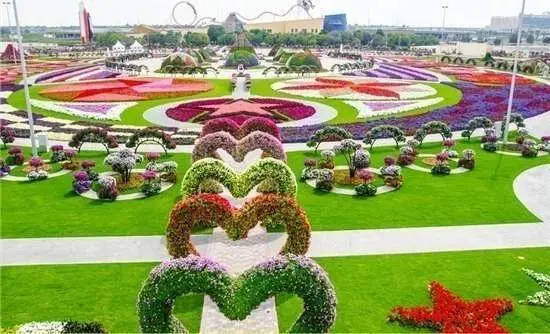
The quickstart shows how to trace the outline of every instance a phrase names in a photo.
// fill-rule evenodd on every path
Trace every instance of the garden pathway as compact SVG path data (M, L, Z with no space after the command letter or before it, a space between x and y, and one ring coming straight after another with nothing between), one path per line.
M385 229L312 232L311 245L307 255L311 257L330 257L360 255L374 255L497 249L539 247L550 247L550 220L544 223L506 224L462 226ZM100 263L158 262L169 258L163 236L129 236L127 237L101 237L4 239L0 239L1 265L19 265ZM269 254L275 254L282 246L286 239L286 233L268 233L266 237ZM192 240L200 253L207 253L211 235L193 235Z
M547 224L550 224L550 164L546 164L531 168L523 172L514 180L513 187L515 194L532 213ZM550 239L550 233L547 237Z
M546 112L525 120L526 127L530 135L534 136L539 138L543 136L550 136L550 111Z

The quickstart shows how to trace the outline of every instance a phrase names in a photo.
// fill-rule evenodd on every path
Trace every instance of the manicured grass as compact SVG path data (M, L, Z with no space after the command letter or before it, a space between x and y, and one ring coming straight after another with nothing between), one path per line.
M153 125L142 117L143 113L147 110L155 106L178 101L183 101L193 99L222 96L231 94L230 80L224 79L209 79L208 81L213 85L213 89L207 92L190 96L166 99L150 100L140 102L136 105L124 111L121 117L121 121L100 120L101 123L112 124L139 125L146 126ZM78 121L78 120L95 121L88 118L78 117L71 115L43 109L33 106L32 108L34 113L40 114L45 116ZM8 98L8 103L13 106L26 111L26 106L24 96L24 90L22 89L11 94ZM51 100L40 96L39 91L46 85L34 85L30 87L30 94L32 99Z
M272 84L278 81L290 80L286 78L284 79L257 79L252 82L251 93L255 95L269 96L287 98L299 99L326 104L334 108L338 111L338 115L327 123L332 124L337 124L363 122L366 120L374 120L384 118L389 116L377 117L372 117L365 119L357 119L358 111L354 108L340 100L335 99L309 98L294 95L270 89ZM445 98L442 102L428 107L420 108L399 114L398 116L415 115L424 113L456 104L461 100L462 94L460 90L445 84L435 83L424 83L437 90L437 96ZM395 117L395 114L390 117Z
M414 329L388 323L384 320L393 306L432 305L425 286L435 279L465 299L477 299L502 297L511 299L514 303L514 311L504 316L500 322L514 332L544 332L550 320L550 313L544 308L517 304L519 300L540 290L539 286L519 270L523 267L549 273L550 248L527 249L401 255L344 257L338 258L321 258L315 259L328 273L335 287L338 300L337 320L332 332L418 332ZM85 321L99 320L112 332L135 332L137 328L136 301L141 284L155 264L145 263L141 264L107 264L3 267L1 274L2 321L0 327L11 327L25 322L73 319ZM196 295L179 298L176 304L176 314L192 332L197 332L200 325L203 296ZM298 315L301 302L296 297L281 296L277 298L279 329L285 332Z
M550 248L529 249L419 254L410 255L365 256L340 258L321 258L315 259L328 273L335 287L338 300L337 317L333 332L416 332L420 330L385 321L390 311L394 306L432 306L427 289L427 284L432 281L438 281L466 300L480 299L507 298L513 301L515 311L505 314L500 323L513 332L546 332L550 323L550 313L547 308L517 304L527 296L542 289L521 271L522 266L541 272L550 272ZM277 299L280 331L286 331L298 315L301 301L294 297L285 296Z
M318 192L304 182L298 182L298 201L306 211L313 230L333 230L436 226L535 222L539 220L527 210L515 196L512 188L513 180L523 171L537 165L550 163L550 156L532 159L512 157L486 152L481 149L479 140L472 139L471 143L459 142L455 148L459 153L464 149L473 148L477 153L475 170L463 174L444 176L438 176L403 168L404 184L402 188L393 192L370 198L363 198ZM288 152L288 164L299 178L304 159L313 157L313 150L309 152ZM382 167L384 156L391 155L397 158L398 152L392 147L378 147L371 152L372 167ZM442 149L441 144L424 144L421 153L436 153ZM343 157L337 156L336 165L346 165Z
M369 198L323 193L317 191L303 182L298 182L298 201L307 214L314 231L463 225L537 222L537 218L528 211L514 195L512 185L515 178L523 171L537 165L550 163L550 156L529 159L484 152L479 146L478 139L471 142L459 142L456 148L459 152L466 148L473 148L477 153L476 170L464 174L445 176L436 176L403 168L404 186L397 191ZM68 174L57 178L33 183L20 183L0 181L2 213L1 238L136 235L161 235L165 233L165 228L170 211L179 196L181 180L190 163L190 156L186 154L171 154L167 159L178 162L178 182L169 190L148 199L129 201L107 202L90 200L74 194L72 190L72 175ZM312 158L313 151L288 153L288 163L299 179L305 158ZM386 155L397 156L397 150L389 147L374 148L371 156L373 167L380 167ZM109 170L103 164L104 152L83 152L79 158L97 160L97 170ZM439 144L424 144L423 153L434 153L443 149ZM337 165L345 165L343 157L337 157ZM0 150L0 156L6 156L6 150ZM28 158L28 149L24 149Z

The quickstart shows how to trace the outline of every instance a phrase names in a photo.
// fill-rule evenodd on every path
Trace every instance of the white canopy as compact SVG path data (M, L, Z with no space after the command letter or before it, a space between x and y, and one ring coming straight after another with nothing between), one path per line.
M112 51L116 52L120 52L125 51L126 47L125 49L125 46L119 41L118 40L112 48Z
M143 51L144 49L142 45L136 40L135 40L133 44L130 46L130 50L135 51Z

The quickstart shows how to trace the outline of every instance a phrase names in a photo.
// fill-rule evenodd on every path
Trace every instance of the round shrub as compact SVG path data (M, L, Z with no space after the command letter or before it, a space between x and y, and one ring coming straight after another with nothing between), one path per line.
M153 269L144 283L138 296L137 309L140 331L146 333L163 333L186 332L185 326L172 314L176 297L192 293L209 295L222 313L231 320L243 320L264 301L281 293L293 294L302 299L304 305L302 313L291 327L290 332L309 333L324 333L329 331L336 319L336 299L335 292L326 272L312 260L306 257L289 254L284 256L277 256L252 267L236 278L232 278L224 267L211 259L193 256L165 261Z
M376 192L377 192L377 188L374 184L370 183L364 183L355 187L356 194L359 196L368 197L375 196Z
M286 63L286 66L291 67L310 66L308 67L312 68L319 70L323 67L318 57L314 55L310 52L299 52L289 57Z
M226 67L234 67L242 64L246 67L251 67L259 65L259 61L257 57L254 53L247 50L239 49L230 53L227 58L225 64Z
M316 174L316 189L323 191L329 192L333 189L334 173L335 172L331 169L318 169Z
M240 126L238 138L242 138L255 131L258 131L270 134L271 135L281 141L281 137L280 130L276 124L276 123L269 119L262 117L252 117L243 122L241 126Z
M218 132L222 131L230 133L233 137L238 138L239 134L240 127L236 122L229 118L216 118L218 119L213 119L206 122L202 128L201 137L209 134Z
M377 139L388 138L393 138L395 142L397 147L399 146L399 142L405 142L405 133L399 128L395 126L389 125L380 125L373 128L366 133L363 141L366 145L370 145L371 151L374 144Z
M422 125L416 132L414 138L416 140L421 144L426 136L429 134L439 133L442 137L444 141L447 138L452 138L452 131L448 125L440 121L431 121Z
M307 143L307 147L314 147L316 153L320 144L324 142L340 141L346 139L350 139L353 137L351 133L345 129L335 126L327 126L320 129L315 132L311 137Z

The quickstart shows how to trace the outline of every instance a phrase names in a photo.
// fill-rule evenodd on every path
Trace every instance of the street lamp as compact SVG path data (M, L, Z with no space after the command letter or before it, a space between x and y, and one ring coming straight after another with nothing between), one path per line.
M26 64L23 43L16 2L16 0L12 0L13 9L14 13L17 31L17 35L20 55L21 68L23 79L25 100L29 126L31 146L32 148L32 155L35 156L37 155L37 150L35 141L34 124L33 116L32 111L30 100L30 96L27 77Z
M443 5L442 7L443 11L442 28L441 33L441 40L443 40L445 25L446 13L446 9L447 11L448 7L447 5Z
M508 140L509 126L510 122L513 99L514 92L517 72L518 61L519 51L521 39L521 35L525 5L526 0L522 0L522 8L519 16L517 38L514 58L513 71L512 76L509 96L506 116L505 121L505 125L504 129L503 138L505 144Z

